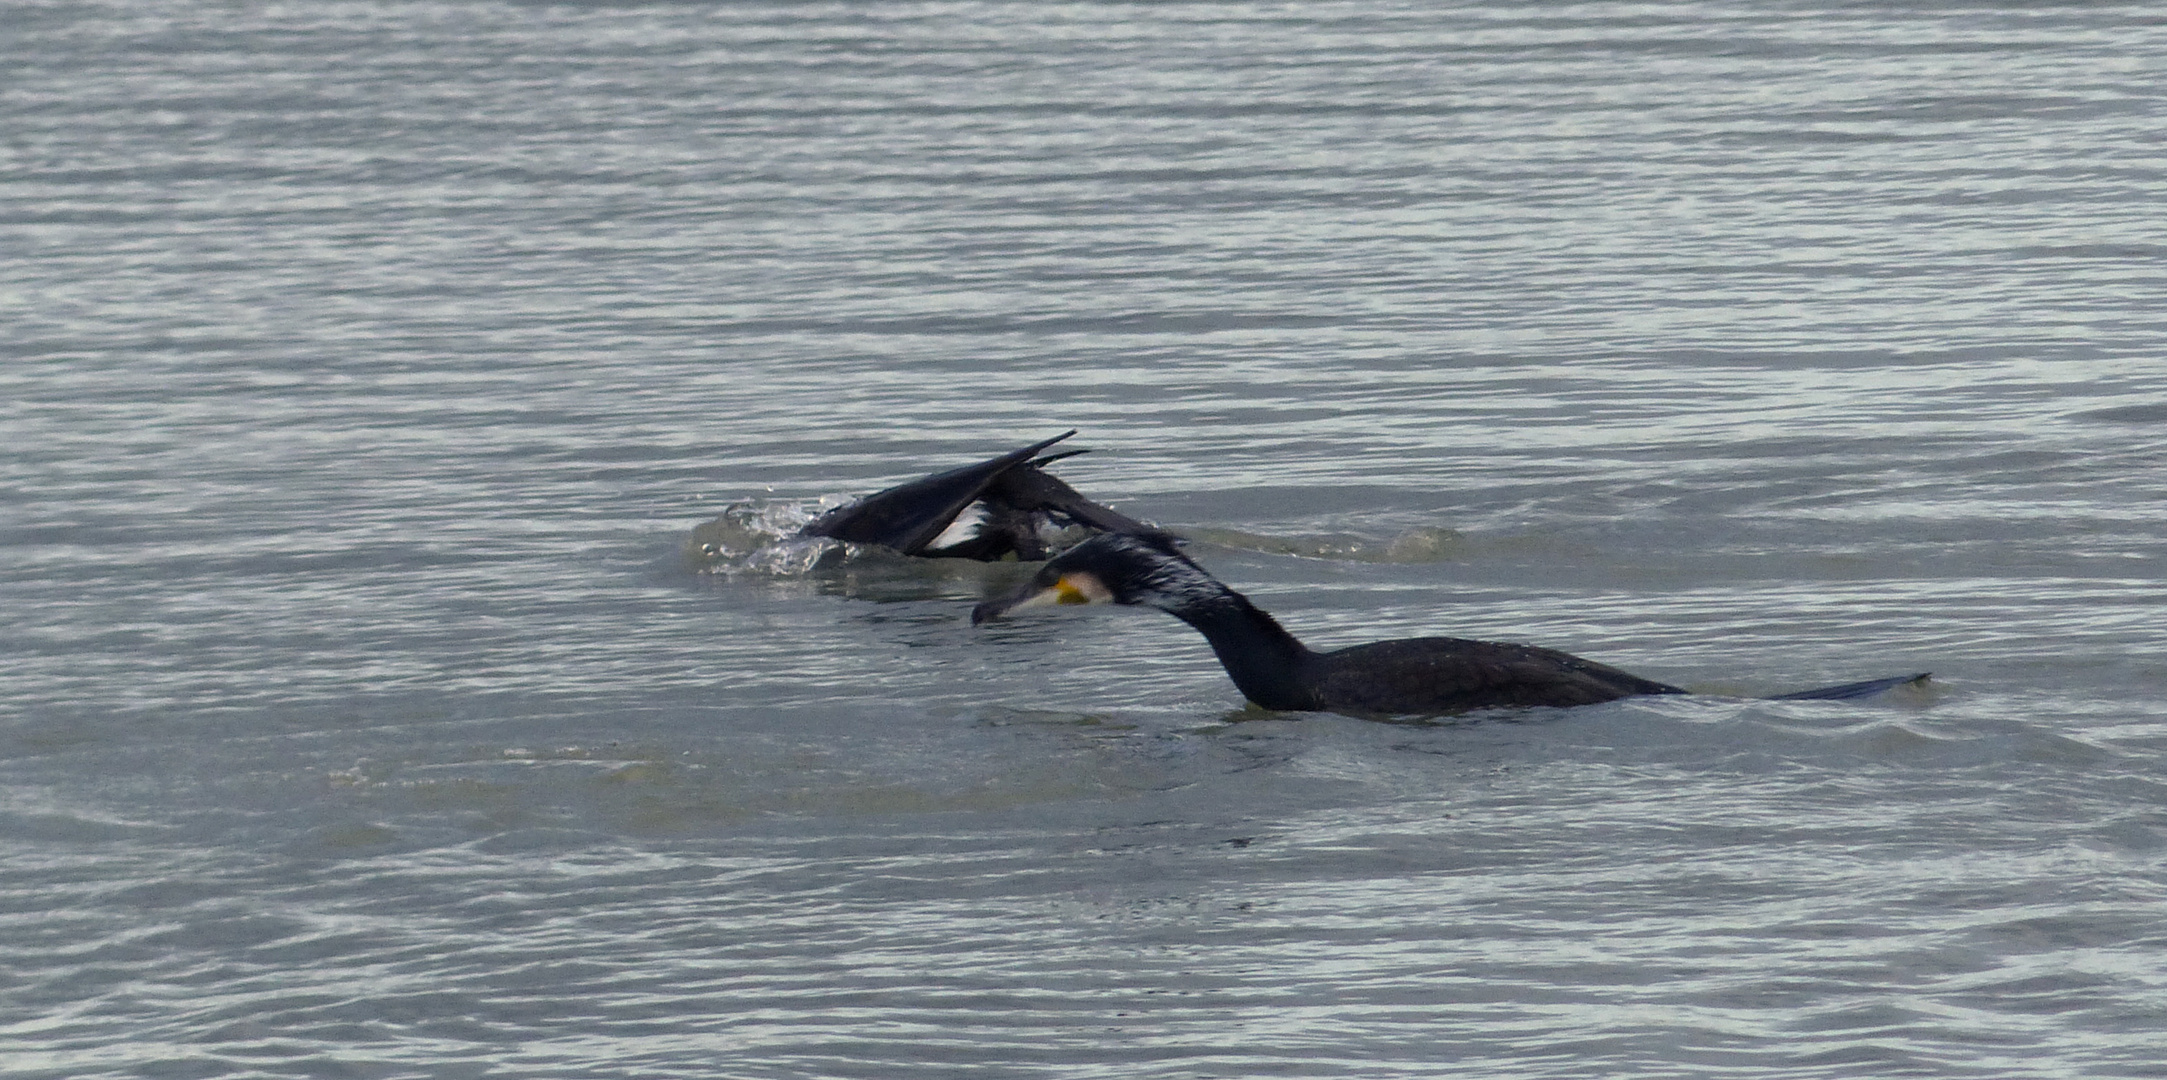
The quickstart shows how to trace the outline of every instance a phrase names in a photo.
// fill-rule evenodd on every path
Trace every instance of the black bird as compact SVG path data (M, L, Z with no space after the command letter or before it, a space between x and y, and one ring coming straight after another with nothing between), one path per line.
M1360 716L1445 714L1501 706L1576 706L1640 695L1681 694L1689 691L1554 650L1527 645L1436 637L1387 640L1325 652L1312 651L1249 600L1211 576L1175 547L1175 538L1161 534L1105 534L1091 538L1048 562L1026 586L1009 596L979 604L971 615L975 625L1018 608L1049 604L1113 603L1154 607L1178 617L1203 633L1239 690L1259 707L1284 711L1331 711ZM1842 699L1860 697L1929 677L1923 673L1784 694L1782 699Z
M1028 561L1044 559L1049 553L1040 528L1052 524L1070 524L1102 532L1159 532L1154 528L1092 502L1043 469L1052 462L1084 452L1080 450L1037 456L1046 448L1077 433L1073 430L980 463L935 474L882 491L831 510L804 527L798 535L885 546L909 555L995 561L1009 555Z

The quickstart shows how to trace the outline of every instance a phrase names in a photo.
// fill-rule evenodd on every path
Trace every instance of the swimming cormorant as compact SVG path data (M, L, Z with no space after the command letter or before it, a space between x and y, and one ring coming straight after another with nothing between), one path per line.
M1239 690L1259 707L1284 711L1331 711L1361 716L1443 714L1500 706L1576 706L1640 695L1681 694L1689 691L1550 649L1526 645L1437 637L1388 640L1319 653L1306 647L1272 617L1191 561L1169 536L1104 534L1091 538L1048 562L1026 586L1009 596L979 604L971 616L975 625L1018 608L1049 604L1112 603L1154 607L1178 617L1203 633ZM1928 677L1924 673L1781 695L1785 699L1841 699L1859 697Z
M1159 532L1154 528L1091 501L1043 469L1051 462L1085 452L1078 450L1039 456L1044 449L1077 433L1073 430L976 464L942 472L878 492L829 511L804 527L798 535L885 546L909 555L995 561L1009 555L1028 561L1044 559L1050 553L1039 531L1048 524L1069 524L1103 532Z

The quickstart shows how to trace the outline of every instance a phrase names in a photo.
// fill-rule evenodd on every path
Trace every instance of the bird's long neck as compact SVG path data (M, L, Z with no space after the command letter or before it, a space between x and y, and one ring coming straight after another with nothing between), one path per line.
M1290 711L1316 709L1318 705L1312 693L1304 689L1297 675L1313 654L1273 618L1236 591L1220 586L1221 592L1171 612L1203 633L1239 690L1253 703L1268 709Z

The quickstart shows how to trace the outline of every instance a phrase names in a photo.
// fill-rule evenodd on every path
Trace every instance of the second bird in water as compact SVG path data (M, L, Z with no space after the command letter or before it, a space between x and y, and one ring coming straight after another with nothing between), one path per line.
M1359 715L1439 715L1491 707L1584 705L1640 695L1684 694L1689 691L1562 652L1534 646L1443 637L1395 639L1322 652L1309 649L1267 613L1210 575L1177 548L1177 539L1159 532L1099 534L1048 562L1026 586L1009 596L979 604L972 613L974 625L1020 608L1049 604L1111 603L1153 607L1173 615L1201 631L1240 691L1259 707L1284 711L1330 711ZM1919 673L1781 695L1786 699L1843 699L1861 697L1929 677Z

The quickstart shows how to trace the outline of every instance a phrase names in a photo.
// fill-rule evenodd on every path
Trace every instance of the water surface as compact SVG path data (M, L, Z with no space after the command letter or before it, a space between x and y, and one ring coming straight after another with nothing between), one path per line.
M2167 635L2159 628L2167 495L2162 26L2143 6L1465 6L1178 4L564 5L421 2L376 5L25 4L5 14L0 91L0 437L0 1073L10 1076L1741 1076L2158 1077L2167 1015ZM844 498L1078 427L1091 452L1056 469L1089 496L1196 536L1195 557L1318 646L1429 632L1549 644L1701 693L1414 726L1247 711L1198 636L1154 612L1065 609L974 631L968 607L1023 571L858 554L817 563L689 558L696 531L733 508L777 529ZM1921 669L1934 689L1859 703L1762 702L1754 695Z

